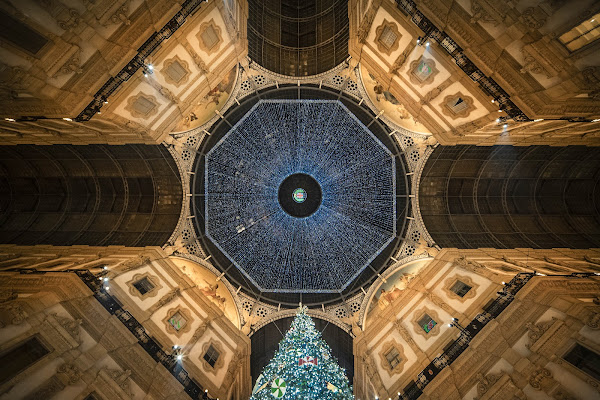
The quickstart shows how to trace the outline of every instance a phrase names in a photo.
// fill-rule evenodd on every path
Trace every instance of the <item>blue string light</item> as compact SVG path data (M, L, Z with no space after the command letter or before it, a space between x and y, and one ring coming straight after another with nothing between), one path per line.
M205 181L206 209L206 234L213 242L255 285L265 291L300 292L335 292L347 286L395 237L395 160L387 148L340 102L320 100L275 100L258 102L206 155ZM296 173L308 174L318 182L322 191L322 203L316 212L306 218L297 218L285 213L278 201L278 187L285 178Z

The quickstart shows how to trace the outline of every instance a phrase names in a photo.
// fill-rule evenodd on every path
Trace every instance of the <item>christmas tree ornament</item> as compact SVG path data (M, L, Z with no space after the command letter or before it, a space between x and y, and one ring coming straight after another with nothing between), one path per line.
M317 365L317 359L316 357L306 356L307 357L300 358L299 361L298 365L300 366L305 365Z
M271 394L276 398L282 398L285 394L287 385L284 379L280 378L275 378L271 386Z
M260 374L257 379L253 389L252 394L256 393L257 392L262 389L261 387L259 390L259 386L260 382L263 380L263 376L264 375Z

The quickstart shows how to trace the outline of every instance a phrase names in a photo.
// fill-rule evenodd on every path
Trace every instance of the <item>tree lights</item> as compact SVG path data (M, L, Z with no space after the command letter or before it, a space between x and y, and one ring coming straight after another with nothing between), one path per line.
M284 399L295 400L299 399L330 400L336 399L343 400L354 399L351 386L343 370L331 355L330 348L315 328L314 322L306 313L307 307L300 307L296 317L292 323L290 329L280 343L279 348L270 362L258 377L250 400L265 400Z

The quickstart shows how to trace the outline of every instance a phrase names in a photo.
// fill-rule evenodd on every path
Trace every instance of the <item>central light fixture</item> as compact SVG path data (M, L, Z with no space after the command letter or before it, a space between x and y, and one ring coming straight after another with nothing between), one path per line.
M292 195L293 200L298 203L303 203L306 199L307 195L305 190L301 188L296 188L298 189L295 189Z
M279 187L278 194L279 203L283 210L291 216L298 218L304 218L313 215L320 207L322 199L322 190L318 182L310 175L303 173L296 173L290 175L283 180Z

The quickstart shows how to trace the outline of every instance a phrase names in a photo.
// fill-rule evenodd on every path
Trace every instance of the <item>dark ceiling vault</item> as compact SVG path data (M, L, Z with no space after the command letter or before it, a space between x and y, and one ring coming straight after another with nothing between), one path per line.
M249 0L248 36L249 54L251 59L269 70L288 76L302 76L313 75L327 71L344 61L348 56L349 25L348 16L348 1L342 0Z
M419 204L425 225L435 242L443 248L517 248L521 247L544 248L587 248L600 247L600 148L589 148L581 146L557 147L542 146L528 147L498 146L488 147L466 146L438 146L427 161L422 176L419 191Z
M84 245L105 246L110 245L143 246L163 245L167 241L177 225L182 205L182 190L180 177L175 163L165 146L143 145L92 145L82 146L64 145L42 146L20 145L16 146L0 146L0 243L27 245L45 244L54 245Z

